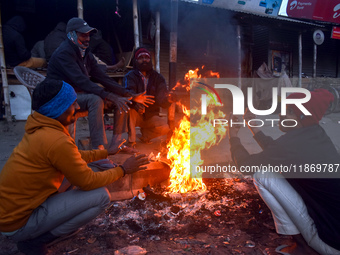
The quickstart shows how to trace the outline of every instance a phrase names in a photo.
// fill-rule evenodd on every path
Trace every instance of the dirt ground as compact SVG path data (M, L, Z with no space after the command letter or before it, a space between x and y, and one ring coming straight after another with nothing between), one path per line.
M147 196L144 201L137 198L113 202L107 210L85 226L74 236L49 247L49 255L69 254L82 255L135 254L241 254L259 255L263 253L264 249L269 247L273 248L283 244L289 244L293 241L288 237L280 236L275 233L272 217L269 210L259 196L250 178L233 178L224 179L204 179L207 188L206 192L171 195L166 194L166 186L159 185L145 189ZM13 149L21 139L24 133L24 121L8 124L4 121L0 121L1 132L0 137L0 168L2 168ZM20 255L14 242L0 235L0 255ZM159 139L151 146L137 143L137 148L146 153L157 152L159 146L163 140ZM86 137L88 133L86 121L78 121L77 128L77 137ZM113 160L122 162L127 157L117 155ZM111 134L107 132L109 139Z

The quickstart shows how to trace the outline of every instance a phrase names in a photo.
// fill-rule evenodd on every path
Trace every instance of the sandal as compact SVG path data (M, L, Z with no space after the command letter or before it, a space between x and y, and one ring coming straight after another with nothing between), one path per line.
M152 144L152 142L150 141L151 140L144 137L142 136L144 135L138 134L137 136L139 140L143 143L148 144Z
M121 148L120 153L127 154L133 154L138 153L140 152L132 147L123 145L122 147L121 145L122 149Z

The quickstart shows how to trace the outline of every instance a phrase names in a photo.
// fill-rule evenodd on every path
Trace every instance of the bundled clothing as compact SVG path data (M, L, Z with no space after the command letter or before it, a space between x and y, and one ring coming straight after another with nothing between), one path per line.
M146 91L146 94L154 96L155 103L145 108L144 120L147 120L154 116L159 114L160 108L169 108L170 104L167 99L168 92L166 83L164 77L160 74L154 70L149 71L149 76L147 80L141 72L136 69L134 69L125 75L123 82L124 86L126 90L132 93L138 94ZM133 102L132 107L137 111L144 106L138 103Z
M258 132L254 137L263 150L262 152L250 155L241 143L238 137L230 137L231 154L234 161L239 168L243 166L256 166L260 168L262 166L296 166L297 172L286 173L282 172L282 175L287 178L288 182L301 197L307 207L308 213L314 222L319 236L322 241L335 249L340 250L340 245L338 241L340 240L340 179L340 174L339 170L331 172L319 173L303 171L299 172L299 165L310 167L313 164L329 164L334 167L340 163L340 157L335 148L332 142L322 127L316 124L290 131L275 140L268 136L265 136L262 132ZM317 178L321 176L325 178Z
M114 56L112 48L107 42L103 39L100 31L97 32L97 33L91 36L90 42L90 46L89 46L92 53L107 65L113 65L114 63Z
M107 144L107 140L105 132L103 115L104 109L104 101L110 92L122 96L130 96L130 94L120 85L104 73L97 63L97 62L93 55L88 48L84 49L79 48L74 42L67 38L55 51L50 59L47 71L47 77L65 81L73 86L78 95L78 102L81 111L88 111L90 135L93 149L99 147L97 146ZM95 83L96 82L100 83L103 87Z
M48 61L49 61L51 57L54 52L67 37L66 32L66 24L63 22L59 22L53 30L48 34L44 40L44 49L47 62Z
M24 38L22 34L26 27L24 20L21 16L15 16L8 21L7 21L2 30L3 35L3 39L5 54L6 64L13 67L18 65L23 62L31 58L31 53L26 47Z
M82 151L78 149L74 141L70 136L66 128L58 121L45 116L35 112L28 117L25 129L25 134L22 140L14 150L12 154L6 163L0 174L0 232L10 232L18 230L26 224L34 210L51 197L57 194L64 177L73 185L77 186L82 190L86 191L96 189L107 185L115 181L124 175L124 171L119 167L114 168L103 172L93 172L86 164L90 162L106 158L108 154L106 150L102 150Z
M114 136L113 137L114 141L120 141L122 133L128 132L129 135L128 140L131 144L136 142L136 126L141 127L141 131L144 141L148 142L152 139L166 134L169 132L169 128L165 118L159 117L160 108L168 108L170 104L167 98L168 92L165 80L163 76L154 70L151 70L147 73L149 74L148 79L137 69L135 68L125 75L123 83L126 90L134 94L138 94L146 91L146 94L154 96L155 103L150 105L147 107L139 103L133 102L128 113L120 113L115 110L114 119L115 123L113 132Z
M82 57L80 49L70 39L66 39L53 54L49 62L47 73L48 78L63 80L73 86L76 92L83 92L100 96L104 100L109 92L123 96L130 96L130 94L121 86L102 71L90 50L86 48L84 57ZM94 83L97 82L104 86L104 88ZM90 81L90 78L94 78L96 82Z

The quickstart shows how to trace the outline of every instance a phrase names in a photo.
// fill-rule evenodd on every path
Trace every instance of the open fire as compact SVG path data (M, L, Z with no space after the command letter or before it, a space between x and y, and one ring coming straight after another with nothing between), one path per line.
M170 162L171 171L169 179L170 177L169 193L186 193L192 191L202 191L206 190L206 187L202 180L202 173L190 173L190 165L200 165L204 162L201 157L201 152L219 143L227 134L226 127L221 125L218 129L213 127L212 120L216 118L223 118L226 116L222 111L214 109L205 115L201 115L201 110L197 107L193 107L189 110L183 104L179 103L181 107L184 116L181 120L179 126L175 129L171 138L167 145L168 151L167 157ZM202 66L201 70L198 68L194 70L190 70L185 76L185 80L184 84L177 83L175 88L180 87L184 88L188 91L197 87L197 79L203 78L199 72L203 73L204 66ZM205 78L212 77L219 78L219 73L209 71L204 74ZM207 107L215 107L216 95L212 98L208 98L207 103ZM190 121L190 117L195 119L196 122Z

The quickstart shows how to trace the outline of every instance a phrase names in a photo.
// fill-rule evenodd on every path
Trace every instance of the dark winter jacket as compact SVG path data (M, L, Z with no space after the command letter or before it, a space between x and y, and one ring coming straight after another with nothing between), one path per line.
M239 168L242 166L274 166L292 166L291 174L283 173L287 180L300 195L306 204L309 214L315 223L320 239L335 249L340 250L340 191L340 157L335 148L332 142L324 130L319 124L307 127L298 129L288 132L276 140L259 132L254 137L263 150L262 152L250 155L241 143L238 137L231 138L230 141L232 158ZM315 173L312 169L314 163L314 170L318 164L321 168L326 167L325 178L319 178L323 173ZM333 167L333 172L328 171L329 167ZM303 171L299 174L301 164ZM296 165L297 173L293 170ZM308 167L311 170L307 171Z
M90 43L90 51L97 57L108 65L113 65L113 51L111 47L102 37L100 32L97 32L97 33L91 36Z
M22 34L26 27L25 23L22 17L18 16L15 16L9 20L3 27L3 39L5 54L6 65L13 67L31 58L31 53L26 47L24 38Z
M79 48L73 42L68 39L66 39L55 51L50 59L47 71L47 77L49 78L63 80L73 86L77 92L84 92L97 95L104 99L105 99L110 91L121 96L131 96L124 88L104 73L98 65L92 53L87 48L86 50L84 58L82 58ZM90 78L94 79L104 87L102 87L93 82Z
M59 46L67 37L66 30L66 24L63 22L59 22L55 28L48 34L44 40L44 48L46 60L49 61L53 53Z
M148 83L147 87L146 94L155 96L155 103L145 108L144 118L147 119L151 118L151 117L159 114L160 107L165 108L169 108L170 104L167 99L168 92L165 80L163 76L154 70L151 70L149 76ZM134 69L125 75L123 83L125 88L132 93L141 93L145 91L143 78L144 76L136 69ZM134 102L132 107L136 109L140 108L140 104Z

